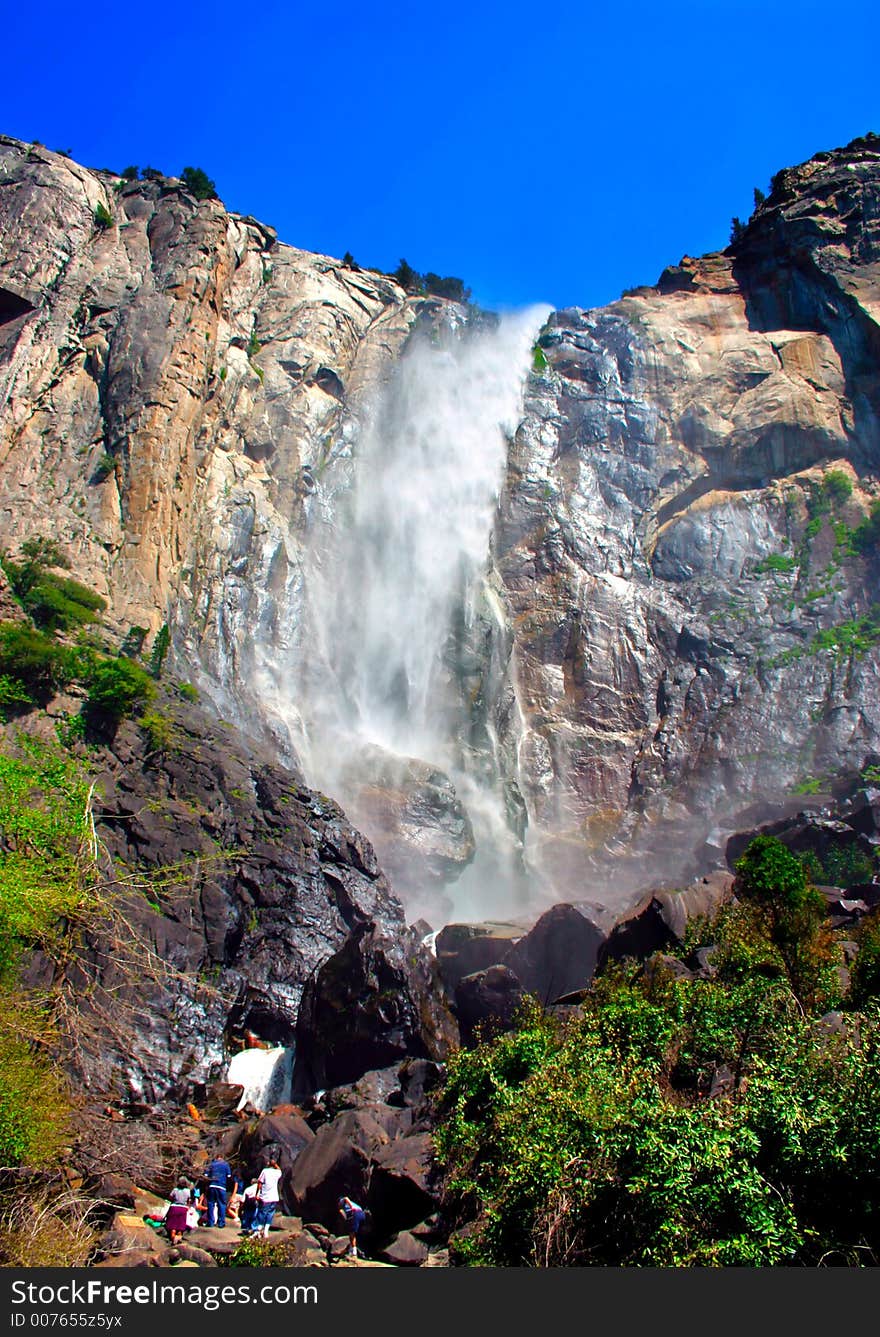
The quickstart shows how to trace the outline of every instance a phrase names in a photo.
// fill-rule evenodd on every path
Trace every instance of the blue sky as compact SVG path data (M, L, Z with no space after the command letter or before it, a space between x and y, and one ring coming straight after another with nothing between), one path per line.
M173 175L189 164L206 169L228 207L270 222L289 243L337 256L349 249L362 264L392 269L403 255L418 269L462 276L483 306L498 308L538 301L588 307L615 299L623 287L655 281L665 264L727 244L731 215L749 215L754 185L766 190L772 172L880 126L880 83L876 67L880 16L877 0L851 0L839 9L817 0L664 0L609 3L474 0L470 3L262 3L252 7L199 0L141 7L97 0L81 6L49 0L35 10L6 6L4 75L0 88L0 131L63 149L89 166L153 165Z

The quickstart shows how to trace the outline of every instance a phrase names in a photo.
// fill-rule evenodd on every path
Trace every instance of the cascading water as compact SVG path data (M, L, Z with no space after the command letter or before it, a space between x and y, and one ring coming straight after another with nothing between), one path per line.
M355 435L352 452L322 479L306 562L307 612L299 661L305 668L295 696L306 730L299 747L309 780L338 797L382 852L391 825L412 833L412 858L391 859L393 884L411 908L431 916L424 881L441 882L473 857L467 872L455 886L455 911L461 914L509 912L517 906L521 840L506 813L498 759L492 756L491 726L474 741L474 699L479 692L480 642L492 634L499 609L486 585L494 512L504 473L508 438L517 427L532 345L549 307L503 317L495 327L447 327L417 332L368 418Z

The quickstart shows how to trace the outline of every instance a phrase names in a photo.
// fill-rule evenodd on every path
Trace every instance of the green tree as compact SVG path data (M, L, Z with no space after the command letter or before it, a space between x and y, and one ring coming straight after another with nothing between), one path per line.
M181 171L181 182L187 191L200 201L218 198L215 182L200 168L188 166Z
M809 884L803 863L779 840L771 836L759 836L753 840L735 866L734 894L742 901L753 908L770 942L778 952L792 989L802 1006L810 1008L820 1000L823 977L830 960L830 945L825 924L825 903L820 893Z

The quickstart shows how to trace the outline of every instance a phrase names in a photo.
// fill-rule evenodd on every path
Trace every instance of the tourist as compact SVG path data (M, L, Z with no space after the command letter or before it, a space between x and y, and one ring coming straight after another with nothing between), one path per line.
M226 1224L228 1183L232 1175L231 1165L219 1155L209 1163L206 1169L207 1189L207 1223L208 1227L216 1225L222 1229Z
M170 1204L164 1218L164 1224L172 1245L177 1245L186 1231L190 1228L188 1217L188 1210L192 1201L192 1188L186 1176L181 1176L178 1180L176 1186L169 1195Z
M366 1211L348 1196L344 1196L338 1199L338 1205L341 1213L345 1219L349 1234L349 1245L346 1256L354 1259L358 1258L357 1238L366 1218Z
M257 1206L250 1233L257 1237L268 1238L270 1227L279 1204L279 1184L282 1173L278 1160L272 1158L260 1173L257 1182L256 1202Z

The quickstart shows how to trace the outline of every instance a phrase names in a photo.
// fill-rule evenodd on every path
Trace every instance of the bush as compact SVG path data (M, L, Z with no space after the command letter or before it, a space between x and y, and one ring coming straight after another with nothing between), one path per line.
M825 923L825 903L823 897L809 884L803 863L781 842L773 836L760 836L753 840L735 866L734 892L739 900L753 907L759 917L755 930L764 933L778 954L794 994L804 1008L814 1006L820 998L825 970L829 962L830 950Z
M113 225L113 219L112 215L103 203L99 202L96 206L94 212L94 221L99 230L105 230Z
M100 661L92 666L87 678L87 694L86 711L91 723L100 728L115 729L123 717L131 714L136 706L150 700L155 694L155 687L146 670L132 660L121 657Z
M157 711L145 711L137 720L138 727L145 733L151 752L162 753L174 749L179 745L180 735L173 722L169 717Z
M33 704L44 705L59 690L73 681L81 670L81 659L75 650L59 644L53 639L20 623L0 622L0 673L19 686Z
M540 345L535 345L533 349L533 370L537 373L541 373L547 369L548 363L546 356Z
M201 168L187 166L181 171L181 181L184 187L199 201L218 198L215 184Z
M822 481L822 491L835 502L843 502L851 497L853 490L853 485L849 476L844 470L832 469L826 472Z
M108 452L104 452L97 461L92 473L89 481L94 485L98 485L104 481L115 472L116 462L115 457Z
M140 174L139 168L136 166L128 166L120 174L123 180L130 181L137 181Z
M869 516L856 527L851 536L852 545L859 553L866 555L876 550L880 541L880 498L871 502Z
M435 1141L446 1175L444 1210L459 1230L450 1243L457 1261L489 1266L723 1266L814 1265L832 1250L836 1260L853 1263L880 1250L880 1215L876 1212L874 1183L880 1168L880 1011L868 1010L856 1032L829 1040L798 1007L783 975L765 972L767 943L755 938L751 906L731 906L700 933L716 944L716 979L683 978L623 965L595 981L578 1017L561 1020L525 1013L516 1033L451 1057ZM759 887L771 862L760 848L751 857ZM708 1096L711 1080L726 1072L726 1093ZM798 875L784 864L781 877L795 894Z

